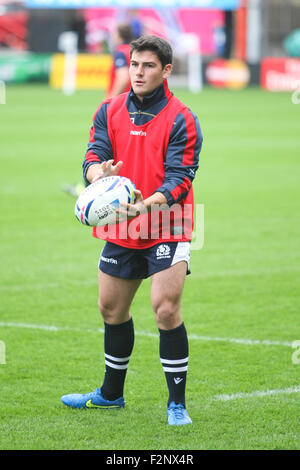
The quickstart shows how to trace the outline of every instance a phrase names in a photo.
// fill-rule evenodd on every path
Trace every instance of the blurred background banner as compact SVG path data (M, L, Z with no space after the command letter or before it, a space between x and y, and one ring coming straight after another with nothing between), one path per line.
M270 91L285 91L299 87L300 35L300 0L128 0L0 0L0 80L11 83L34 81L48 81L51 87L59 88L64 81L65 69L73 70L73 88L107 89L114 52L113 35L119 23L129 23L134 38L143 34L154 34L169 40L174 50L174 66L170 86L185 87L196 93L201 91L203 85L238 90L255 85ZM68 66L64 66L68 48Z
M109 0L111 1L103 0L25 0L25 5L31 8L94 8L98 7L145 8L157 8L166 7L170 8L179 7L208 8L235 9L241 0L125 0Z

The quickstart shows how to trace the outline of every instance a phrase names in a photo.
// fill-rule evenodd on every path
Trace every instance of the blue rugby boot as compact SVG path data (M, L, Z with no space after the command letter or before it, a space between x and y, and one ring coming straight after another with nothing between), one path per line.
M191 424L192 422L191 418L189 417L188 413L183 404L180 403L176 404L175 402L171 402L168 408L167 414L168 424L171 425L182 425Z
M123 397L121 397L115 400L111 401L104 399L101 393L101 389L97 388L96 390L90 393L86 394L71 394L65 395L61 397L62 402L67 406L74 408L80 409L84 408L89 409L95 408L102 409L117 409L125 407L125 401Z

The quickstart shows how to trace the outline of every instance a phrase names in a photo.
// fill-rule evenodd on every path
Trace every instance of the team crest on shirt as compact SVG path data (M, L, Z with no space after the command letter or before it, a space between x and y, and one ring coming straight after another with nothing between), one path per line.
M171 252L170 246L169 246L165 244L162 244L157 247L156 255L157 259L170 258L170 250Z

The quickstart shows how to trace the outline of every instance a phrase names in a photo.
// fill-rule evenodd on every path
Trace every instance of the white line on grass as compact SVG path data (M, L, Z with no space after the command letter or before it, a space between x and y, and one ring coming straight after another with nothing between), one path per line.
M0 287L0 291L18 291L16 292L27 290L25 289L32 290L39 290L57 288L61 286L61 282L53 281L54 282L38 283L30 283L32 282L21 284L11 284L7 285L3 284ZM74 286L78 285L86 287L93 286L97 287L95 280L90 280L69 280L65 282L65 286Z
M259 397L263 397L272 395L287 394L299 393L300 391L300 386L294 386L296 387L291 387L284 389L277 389L262 391L255 391L248 393L244 393L242 392L234 394L228 394L218 395L214 397L214 400L219 401L227 401L241 399L246 398Z
M238 338L218 337L214 337L198 335L190 334L188 338L193 339L207 341L227 342L248 345L255 345L278 346L286 346L290 347L292 346L292 342L286 341L264 340L260 340L246 339Z
M243 339L239 338L217 337L199 335L193 334L188 334L189 339L199 341L205 341L226 342L247 345L253 346L257 345L272 346L283 346L292 347L292 341L283 341L263 340ZM105 331L102 329L89 329L70 327L62 327L47 325L30 324L26 323L6 322L0 322L0 327L12 327L17 328L38 329L48 331L67 331L82 332L93 333L98 332L102 333ZM158 337L158 334L142 331L137 331L134 333L138 336Z
M271 396L282 394L291 394L300 392L300 386L297 386L284 389L278 389L262 391L255 391L248 393L241 392L234 394L229 394L217 395L213 397L214 400L223 402L247 398ZM216 341L229 342L247 345L264 345L268 346L272 345L279 346L291 346L292 342L281 341L259 340L240 339L202 336L192 334L188 337L193 340L206 341ZM96 333L94 332L104 333L104 329L86 329L71 327L59 327L51 325L43 325L23 323L7 322L0 322L0 327L11 327L18 328L37 329L55 332L62 331L81 332ZM150 332L138 331L134 333L139 336L158 337L158 335Z

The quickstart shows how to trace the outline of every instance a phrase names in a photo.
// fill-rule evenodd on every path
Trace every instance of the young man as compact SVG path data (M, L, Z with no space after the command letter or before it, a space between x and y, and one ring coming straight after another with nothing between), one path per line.
M128 220L117 225L126 229L126 236L117 231L114 236L102 227L93 228L94 236L108 240L101 254L99 269L99 308L104 320L105 332L104 340L105 372L103 385L91 393L66 395L62 397L63 404L77 408L117 408L124 407L123 389L128 365L134 342L134 329L130 309L132 301L143 279L151 276L151 301L160 337L160 357L168 388L167 420L169 425L184 425L192 422L185 407L185 393L188 362L188 339L181 313L181 299L185 278L189 268L191 230L185 230L186 225L192 228L192 213L193 201L192 182L198 167L198 159L202 143L202 134L196 116L169 91L167 82L172 70L172 49L166 41L155 36L143 36L131 44L131 60L130 67L131 91L109 100L105 100L96 111L90 133L90 141L83 165L84 176L88 184L104 176L118 174L130 178L137 186L135 203L120 210L128 213ZM169 211L169 224L164 224L162 220ZM160 215L156 219L151 216L156 213Z

